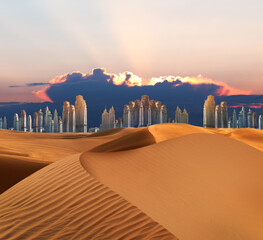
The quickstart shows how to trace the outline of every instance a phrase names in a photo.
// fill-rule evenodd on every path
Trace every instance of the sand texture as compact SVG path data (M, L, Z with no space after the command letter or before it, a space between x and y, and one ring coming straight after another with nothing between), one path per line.
M144 128L115 129L93 134L42 134L0 131L0 193L4 192L0 196L0 239L41 239L169 239L177 239L194 240L198 239L219 240L263 240L263 183L262 179L263 165L263 131L254 129L208 129L182 124L160 124Z

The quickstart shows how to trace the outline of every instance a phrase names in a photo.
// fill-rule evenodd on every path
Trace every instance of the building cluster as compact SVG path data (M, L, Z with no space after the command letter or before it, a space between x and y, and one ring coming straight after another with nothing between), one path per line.
M125 127L143 127L155 124L165 123L169 122L184 123L188 123L189 119L188 113L185 108L182 113L181 108L177 107L175 116L175 120L167 117L167 110L166 105L162 105L161 101L150 100L148 95L143 95L140 100L131 101L128 105L124 105L123 111L123 115L117 119L115 117L115 111L113 105L108 112L106 108L102 114L102 122L100 126L100 130L106 130L114 128Z
M56 109L53 116L51 112L47 106L44 113L41 109L33 114L33 120L31 115L27 115L25 110L22 110L20 116L16 113L14 114L13 123L13 127L12 129L16 131L33 132L59 133L64 132L87 132L87 106L83 96L79 95L76 98L75 106L66 101L63 106L63 110L62 117L57 115L59 114ZM0 118L0 129L7 129L7 120L5 116L4 119Z
M209 128L256 128L263 129L263 123L262 114L258 117L256 113L257 112L252 112L250 108L247 113L244 107L244 105L241 110L238 114L234 108L232 116L228 116L228 109L227 102L223 101L218 105L215 104L215 100L213 95L209 95L205 101L203 111L203 126Z

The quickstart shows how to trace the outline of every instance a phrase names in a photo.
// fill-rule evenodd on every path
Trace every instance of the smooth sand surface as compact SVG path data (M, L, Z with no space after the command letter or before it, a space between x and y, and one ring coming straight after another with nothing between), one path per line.
M85 171L81 165L79 159L79 155L75 155L56 162L40 170L14 186L0 196L0 239L43 239L47 240L56 239L94 239L98 240L111 239L168 239L176 239L172 234L150 218L137 208L102 184Z
M263 239L262 177L263 167L263 131L254 129L206 129L184 124L161 124L144 128L115 129L93 134L66 133L62 134L43 134L15 132L0 130L0 193L7 189L0 197L0 239L175 239L174 235L181 239L193 239L256 240Z
M201 239L258 240L263 239L263 183L262 179L263 165L263 153L241 142L219 135L201 133L203 134L193 134L173 139L146 147L129 151L110 153L95 153L87 152L81 156L81 161L87 172L140 209L180 239Z

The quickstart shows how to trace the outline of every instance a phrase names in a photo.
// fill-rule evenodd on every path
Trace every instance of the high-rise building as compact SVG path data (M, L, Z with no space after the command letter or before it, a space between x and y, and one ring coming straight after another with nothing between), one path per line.
M83 96L79 95L76 98L75 105L76 123L76 132L87 132L87 106L86 102L83 98Z
M258 120L256 112L253 112L252 117L252 128L257 128L258 126L257 127L258 123Z
M248 128L252 128L252 116L253 114L250 108L247 114L247 126Z
M232 124L232 128L237 128L237 116L235 108L233 112Z
M244 115L242 110L241 110L238 115L238 128L243 128L244 124L243 123L243 117Z
M228 111L227 102L223 101L222 103L221 101L221 127L223 128L227 128L228 126Z
M21 111L20 124L20 130L24 132L28 131L27 130L27 124L26 111L24 110Z
M7 129L7 120L6 116L4 116L3 123L3 129Z
M222 112L221 105L216 105L215 110L215 128L219 128L223 127L222 124L222 115L221 117Z
M263 129L263 122L262 115L259 115L259 129Z
M0 121L0 129L3 129L3 120L1 116Z
M233 128L233 118L231 117L229 117L228 124L228 128Z
M109 128L109 114L105 106L105 109L103 113L102 114L102 131L110 129Z
M17 113L14 114L13 127L15 131L20 131L20 128L19 117Z
M63 132L69 132L69 121L70 107L70 103L67 101L65 101L63 107Z
M58 117L58 125L59 127L58 132L61 133L63 132L63 122L61 117Z
M242 106L242 111L241 109L243 119L242 120L242 128L245 128L246 126L246 114L244 106Z
M38 123L39 125L38 114L36 111L33 116L33 132L39 132L39 126Z
M41 109L38 111L38 128L39 132L43 132L43 113Z
M54 132L57 133L59 132L59 126L58 117L58 113L56 109L55 108L54 115Z
M52 115L50 111L49 111L45 114L47 114L46 119L46 123L45 132L50 133L52 133Z
M27 130L28 132L32 132L32 119L31 115L28 115L27 122Z
M167 109L166 105L162 105L161 107L160 116L160 123L167 123L168 119L167 114Z
M44 128L46 132L48 132L47 129L49 127L48 124L48 117L50 113L48 106L47 106L45 110L44 123Z
M175 116L175 123L181 123L182 112L180 108L178 107L180 106L177 106Z
M124 105L123 114L123 127L131 127L131 116L130 109L129 105ZM140 119L139 122L140 124Z
M109 111L109 128L111 129L116 127L115 118L115 111L113 106L112 106Z
M76 130L76 124L75 113L75 109L74 105L70 105L69 120L69 132L75 132Z
M206 100L204 104L203 113L203 126L209 128L214 128L215 126L215 103L214 96L210 95L209 95Z
M184 111L182 113L181 122L187 124L188 124L189 120L189 116L187 111L184 107Z

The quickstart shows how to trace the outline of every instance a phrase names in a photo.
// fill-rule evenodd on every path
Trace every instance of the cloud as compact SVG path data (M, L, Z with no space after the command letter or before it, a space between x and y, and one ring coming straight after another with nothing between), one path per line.
M40 86L49 85L49 83L37 82L35 83L30 83L23 85L13 85L7 86L10 88L26 87L31 87Z

